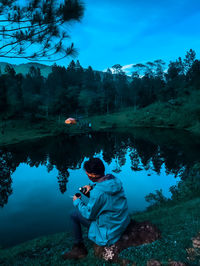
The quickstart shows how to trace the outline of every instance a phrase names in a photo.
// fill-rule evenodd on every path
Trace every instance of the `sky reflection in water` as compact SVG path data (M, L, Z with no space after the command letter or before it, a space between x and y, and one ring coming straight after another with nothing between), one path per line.
M70 174L67 185L67 191L63 194L60 192L57 179L58 171L55 167L48 174L46 166L31 167L25 163L21 163L12 175L13 183L12 182L13 193L9 198L8 202L0 212L0 225L1 245L5 246L19 243L33 238L42 235L65 231L70 229L69 213L73 208L71 196L75 194L79 187L89 183L89 181L82 167L83 163L80 169L68 170ZM165 196L170 197L169 187L177 183L179 178L175 179L173 174L166 174L164 164L161 168L160 174L158 174L151 169L147 170L135 171L131 170L130 150L128 150L125 157L127 162L120 168L121 172L117 173L113 172L116 168L116 160L112 159L111 164L106 163L106 173L112 173L122 180L127 197L130 212L142 210L148 205L145 201L144 197L151 192L153 192L157 189L162 189ZM102 153L95 155L103 159Z

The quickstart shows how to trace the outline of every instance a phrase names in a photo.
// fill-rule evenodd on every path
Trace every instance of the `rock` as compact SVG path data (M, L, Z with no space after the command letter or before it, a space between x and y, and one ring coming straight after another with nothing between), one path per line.
M188 255L187 259L190 261L194 261L198 258L200 257L200 231L197 236L193 238L192 239L192 243L193 247L190 247L186 249L186 251ZM199 264L200 266L200 261Z
M158 261L153 259L149 261L147 261L147 266L161 266L162 264Z
M161 237L161 233L160 232L156 226L147 221L143 222L138 222L131 220L130 224L129 225L123 234L119 241L117 241L114 245L110 246L102 246L94 245L94 252L96 256L110 262L116 262L121 263L122 259L119 258L119 253L124 249L129 248L127 247L137 246L153 242Z
M177 261L179 262L175 261L170 261L169 264L169 266L185 266L188 265L184 263Z
M196 254L196 250L193 248L189 248L187 249L186 250L186 251L188 255L187 259L190 261L194 261L195 259Z
M193 247L196 248L200 249L200 231L197 236L193 238L192 239Z

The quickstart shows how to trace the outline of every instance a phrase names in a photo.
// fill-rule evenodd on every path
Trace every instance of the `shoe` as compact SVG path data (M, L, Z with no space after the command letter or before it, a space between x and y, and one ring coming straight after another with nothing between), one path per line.
M72 251L67 252L63 254L62 253L62 257L64 260L69 259L81 259L86 257L88 253L88 252L84 244L85 243L77 243L79 244L74 244L74 245L71 250Z

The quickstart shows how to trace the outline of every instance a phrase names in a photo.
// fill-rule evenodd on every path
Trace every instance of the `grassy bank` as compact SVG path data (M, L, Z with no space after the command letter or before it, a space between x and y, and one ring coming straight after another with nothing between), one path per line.
M151 259L155 259L161 261L163 265L167 265L170 260L180 261L185 262L192 266L199 265L200 258L197 255L192 258L188 259L187 249L192 247L192 243L191 238L197 235L200 228L200 214L199 210L200 202L200 197L186 202L183 202L175 206L171 207L157 208L153 210L135 214L134 218L139 221L149 220L158 226L162 233L162 238L154 243L130 248L125 250L121 253L121 257L129 259L134 262L139 266L146 265L146 262ZM107 265L107 263L95 258L93 254L92 243L87 240L86 244L89 250L89 255L85 259L78 261L63 261L61 258L61 251L71 248L72 240L70 233L59 233L61 234L52 235L38 238L17 246L7 249L0 250L0 265L70 265Z
M63 133L68 134L72 134L72 135L86 132L86 130L85 129L81 129L78 125L68 126L64 124L64 118L60 120L59 121L57 117L52 117L48 119L42 119L32 122L31 121L27 119L21 120L7 120L6 124L7 125L3 126L4 122L0 121L0 146L5 145L14 144L22 142L41 138L49 136L56 136Z
M88 117L81 119L81 122L75 125L65 125L64 121L67 117L51 117L47 119L42 119L34 121L30 121L29 119L19 120L13 120L9 119L5 122L0 120L0 145L6 145L37 138L48 136L55 136L61 134L79 134L88 132L89 130L87 126L90 121L92 125L92 130L96 131L117 130L121 129L125 130L133 128L153 128L176 129L184 130L199 135L200 133L200 109L198 100L200 97L200 92L194 91L190 96L178 98L173 102L164 103L158 102L141 109L136 110L133 108L129 108L116 113ZM86 124L82 127L80 123Z
M161 102L158 102L141 109L136 110L132 108L127 109L118 113L103 116L93 117L92 119L94 123L94 128L98 129L117 128L133 128L137 127L146 128L158 128L179 129L188 131L200 135L200 109L199 104L200 92L194 91L190 96L184 97L180 97L173 101L165 103Z

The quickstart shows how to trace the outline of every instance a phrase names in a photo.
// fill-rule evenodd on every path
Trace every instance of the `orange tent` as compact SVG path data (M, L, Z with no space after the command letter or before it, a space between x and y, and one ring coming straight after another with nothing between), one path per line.
M65 120L65 124L76 124L76 122L77 124L76 119L72 118L69 118Z

